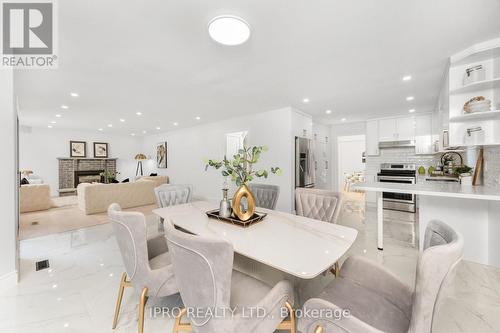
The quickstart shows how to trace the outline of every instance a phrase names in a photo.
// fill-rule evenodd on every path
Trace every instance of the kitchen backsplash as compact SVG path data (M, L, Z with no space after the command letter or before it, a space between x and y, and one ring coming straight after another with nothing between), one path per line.
M366 174L377 174L380 168L380 164L385 163L415 163L417 167L423 166L427 169L428 167L437 163L439 155L415 155L415 148L408 147L400 148L394 148L380 149L380 156L368 156L366 159Z
M486 147L484 150L484 158L486 162L487 167L484 173L484 184L488 186L500 187L500 147Z
M376 175L379 171L381 163L396 163L400 162L409 163L415 163L417 167L423 166L427 169L429 166L438 164L442 154L430 155L416 155L413 148L396 148L382 149L379 156L368 156L366 159L366 174L371 175ZM500 189L500 147L486 147L484 150L484 157L487 165L487 169L484 173L484 184L488 186L499 187ZM474 163L472 161L469 166L474 167ZM463 162L467 163L466 155Z

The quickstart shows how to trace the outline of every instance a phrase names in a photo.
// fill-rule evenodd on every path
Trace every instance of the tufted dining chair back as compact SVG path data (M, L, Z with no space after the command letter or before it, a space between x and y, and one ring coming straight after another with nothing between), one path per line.
M297 215L332 223L336 223L342 207L342 194L338 192L334 192L325 190L304 188L297 188L295 191L296 211Z
M192 235L176 229L171 221L167 219L165 223L165 232L170 252L176 280L184 305L189 308L209 310L228 309L230 305L231 289L231 281L233 266L233 258L234 254L232 244L226 240L221 238ZM206 318L202 315L191 319L195 333L226 332L226 330L221 330L221 324L217 318L212 318L207 314Z
M250 183L249 188L253 195L255 199L257 207L260 207L275 210L280 191L280 187L275 185L259 184Z
M433 320L443 303L444 296L444 291L451 282L455 276L457 267L462 258L464 241L462 235L446 224L437 220L432 220L427 226L425 231L423 251L418 261L417 268L416 283L415 288L410 326L408 332L410 333L425 332L431 332Z
M171 206L175 205L184 204L190 202L192 197L192 185L166 184L164 184L159 186L154 189L157 203L158 207L162 208Z

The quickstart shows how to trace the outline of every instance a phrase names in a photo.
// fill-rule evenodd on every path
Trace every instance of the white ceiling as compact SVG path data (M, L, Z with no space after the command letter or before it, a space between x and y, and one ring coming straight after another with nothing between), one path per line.
M472 44L500 36L500 0L381 0L351 1L262 0L258 1L228 0L152 0L148 1L98 0L59 1L59 70L17 71L16 76L16 89L20 102L20 119L23 124L34 126L46 126L53 120L57 121L54 127L86 129L141 134L143 130L151 132L159 125L163 131L174 128L173 122L179 122L179 127L288 106L299 108L328 123L334 123L345 117L349 122L370 117L400 114L406 114L411 107L423 112L432 110L448 57ZM207 24L211 18L222 14L232 14L242 16L252 26L252 35L246 44L234 47L221 46L208 37ZM414 77L406 84L400 79L408 73ZM80 98L71 98L69 92L80 93ZM70 110L60 110L60 104L68 104ZM414 102L406 102L406 96L415 96ZM306 105L301 102L305 96L311 101ZM329 115L325 115L326 108L334 111ZM140 118L134 114L138 111L144 113ZM62 114L62 118L56 119L54 114Z

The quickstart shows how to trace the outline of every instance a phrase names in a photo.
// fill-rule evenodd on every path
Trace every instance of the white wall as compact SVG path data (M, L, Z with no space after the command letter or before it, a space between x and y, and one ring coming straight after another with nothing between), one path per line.
M338 137L343 136L366 135L366 122L352 122L354 123L349 123L334 125L332 125L331 130L332 162L332 189L338 189L339 187L338 179L339 179L338 172L339 174L338 165Z
M36 174L43 178L44 182L50 185L51 189L51 195L55 196L58 195L58 157L69 157L69 142L72 140L87 142L87 157L93 157L93 142L107 142L109 145L109 158L118 158L117 163L118 179L131 178L132 180L135 176L136 161L133 159L136 153L142 152L142 139L132 137L125 135L116 135L105 133L89 131L78 131L65 129L28 127L22 126L20 129L19 138L20 150L19 163L20 169L31 169Z
M204 159L222 159L225 151L226 142L225 137L226 133L248 131L247 145L266 145L270 150L262 154L258 167L267 168L278 165L284 172L279 176L271 174L268 179L258 179L254 181L279 185L281 189L277 209L288 212L292 210L293 162L293 143L291 131L291 107L277 110L269 111L225 120L164 133L146 136L144 140L144 151L151 159L145 165L148 173L153 172L169 176L171 183L184 183L193 184L195 195L209 198L220 199L222 195L223 178L218 171L210 169L205 172L205 164ZM155 144L165 141L168 143L168 169L157 169L155 163Z
M17 224L17 193L16 142L16 122L17 117L14 108L13 75L11 71L6 70L2 70L0 76L0 123L1 127L0 134L0 142L2 142L2 153L3 159L1 164L0 181L0 209L2 216L0 223L0 287L6 287L15 284L17 280L16 240Z

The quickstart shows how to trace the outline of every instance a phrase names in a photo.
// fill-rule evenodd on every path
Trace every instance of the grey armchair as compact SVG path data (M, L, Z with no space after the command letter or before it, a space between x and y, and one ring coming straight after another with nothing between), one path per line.
M279 195L280 187L275 185L259 184L250 183L249 188L253 195L255 199L257 207L260 207L274 210L276 206Z
M228 310L225 316L213 317L200 315L196 317L188 316L190 323L181 323L181 319L187 313L186 308L177 316L173 332L184 331L193 331L197 333L211 333L215 332L226 333L270 333L278 329L288 330L295 333L295 317L292 309L293 299L293 290L291 284L287 281L283 280L271 287L256 279L245 274L233 270L233 246L226 239L204 237L188 234L176 229L170 221L166 220L165 225L166 237L170 251L176 279L184 305L191 309L201 309L204 313L209 311L223 313L224 309L237 309L233 317ZM265 309L267 316L263 318L249 312L250 307L257 307ZM290 319L282 321L288 315ZM286 309L286 314L281 310Z
M178 293L178 289L174 278L174 274L169 255L167 251L167 244L163 234L147 240L145 216L141 213L135 212L122 212L120 206L115 203L108 207L108 215L112 223L114 232L126 270L122 275L121 281L119 289L112 328L116 328L125 287L132 287L141 293L140 299L138 332L142 333L144 328L144 313L145 307L148 297L162 297L172 295Z
M304 304L304 308L310 310L319 309L326 309L332 311L350 310L350 316L346 317L330 318L321 317L315 318L302 318L299 322L299 329L302 333L363 332L397 332L420 333L431 332L433 320L442 302L442 297L445 286L453 280L455 270L462 257L463 245L463 237L444 223L437 221L431 221L426 229L423 252L418 260L415 289L411 288L397 279L393 274L362 257L350 257L344 264L339 278L334 280L323 292L318 298L310 299Z
M192 185L164 184L155 188L154 190L158 207L162 208L165 207L187 203L191 201L192 193Z
M338 192L334 192L325 190L304 188L295 188L296 211L297 215L332 223L337 223L342 206L342 194Z

